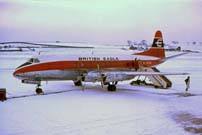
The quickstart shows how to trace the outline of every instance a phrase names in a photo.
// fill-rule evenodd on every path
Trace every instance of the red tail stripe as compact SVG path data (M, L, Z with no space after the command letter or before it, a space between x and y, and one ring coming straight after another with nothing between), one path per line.
M155 38L162 38L162 35L161 31L157 31L155 34Z

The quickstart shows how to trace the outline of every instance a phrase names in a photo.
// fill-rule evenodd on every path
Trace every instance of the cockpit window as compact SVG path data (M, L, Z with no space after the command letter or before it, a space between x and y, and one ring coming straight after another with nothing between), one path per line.
M35 63L39 63L40 62L38 58L29 58L31 59L27 59L29 60L18 67L16 68L18 68L28 65Z
M40 62L38 58L30 58L27 62L33 63L37 63Z

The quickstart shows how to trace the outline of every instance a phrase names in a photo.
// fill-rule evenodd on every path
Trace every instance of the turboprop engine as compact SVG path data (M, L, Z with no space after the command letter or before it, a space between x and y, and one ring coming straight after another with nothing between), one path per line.
M100 73L98 72L92 72L88 73L85 77L85 82L92 82L101 81L103 78L103 80L105 83L110 82L115 82L127 80L130 80L134 78L134 75L116 74L117 73L107 72L109 73L105 72Z

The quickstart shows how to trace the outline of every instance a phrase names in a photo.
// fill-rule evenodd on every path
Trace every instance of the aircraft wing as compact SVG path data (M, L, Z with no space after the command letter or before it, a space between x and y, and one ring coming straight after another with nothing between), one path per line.
M131 80L132 79L136 76L154 76L171 75L186 75L189 73L182 73L160 72L139 72L133 71L135 72L129 71L99 71L101 72L97 71L91 71L86 74L86 78L85 79L89 81L96 82L94 81L98 81L105 82L103 81L110 82L115 82L127 80Z
M179 73L175 72L177 73L173 72L124 72L126 71L122 72L115 72L113 71L108 73L112 74L123 75L127 75L142 76L148 76L163 75L187 75L190 73Z

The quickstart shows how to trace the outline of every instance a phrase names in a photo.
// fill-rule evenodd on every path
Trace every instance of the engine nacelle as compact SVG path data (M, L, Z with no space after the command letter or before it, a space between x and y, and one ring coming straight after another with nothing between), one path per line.
M40 81L30 80L23 80L20 82L27 84L40 84Z
M109 73L104 73L103 76L99 73L97 72L90 72L92 73L88 73L85 77L85 81L88 82L92 82L101 81L100 77L101 78L102 77L106 78L104 80L104 82L115 82L127 80L130 80L134 78L134 75L117 74L115 73L107 72Z
M106 77L105 83L106 82L115 82L127 80L130 80L134 78L134 75L128 75L122 74L108 73Z
M100 73L96 72L92 72L88 73L85 77L85 82L94 82L98 81L98 80L100 77Z

